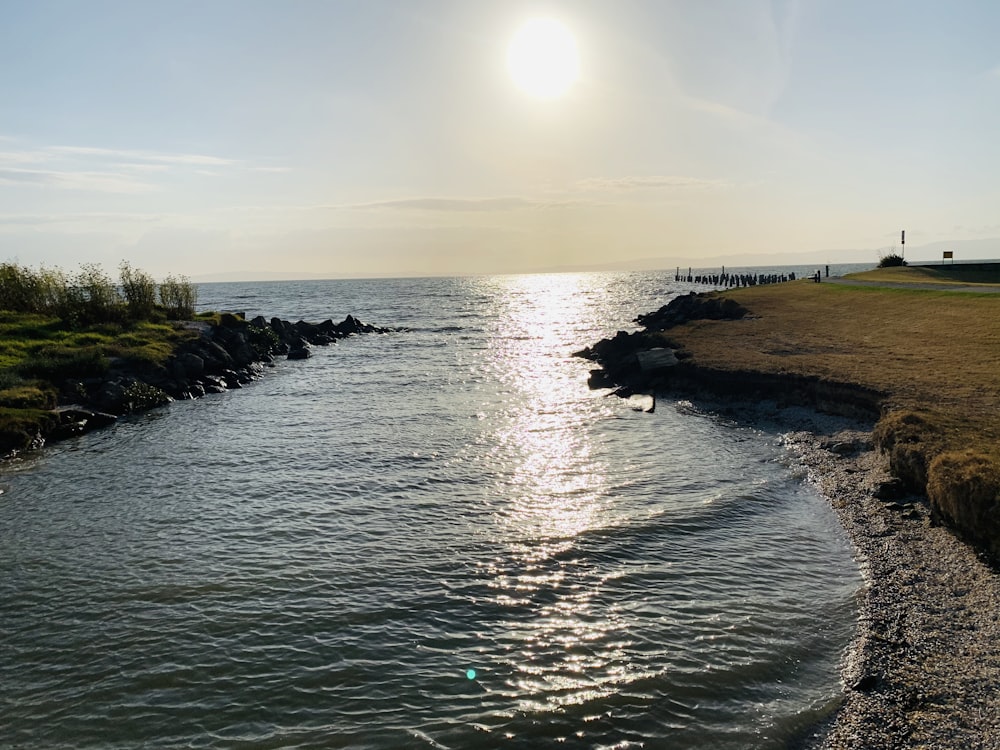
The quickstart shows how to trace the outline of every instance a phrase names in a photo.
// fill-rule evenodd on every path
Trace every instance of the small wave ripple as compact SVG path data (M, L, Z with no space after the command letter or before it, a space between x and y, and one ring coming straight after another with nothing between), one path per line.
M0 478L0 633L0 746L465 748L470 747L783 747L835 700L838 656L850 635L857 572L829 509L789 470L777 438L665 404L652 416L585 390L586 364L567 355L627 316L628 304L654 309L641 290L663 288L662 276L580 276L421 281L408 291L400 282L276 285L285 304L300 304L307 319L335 293L369 307L349 309L376 323L413 325L409 332L348 340L302 363L281 366L245 390L178 404L51 449L38 463ZM227 304L275 301L253 284Z

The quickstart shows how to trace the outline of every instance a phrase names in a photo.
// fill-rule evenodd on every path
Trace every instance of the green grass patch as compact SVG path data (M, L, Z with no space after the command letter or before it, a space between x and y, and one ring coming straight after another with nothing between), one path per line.
M194 320L199 322L208 323L214 325L220 325L222 313L207 311L198 313L194 316Z
M101 376L108 372L115 357L135 365L163 365L183 340L199 336L199 332L181 324L145 321L111 322L82 327L51 317L28 313L0 312L0 453L32 447L37 444L38 435L52 427L59 389L67 382ZM131 409L141 409L162 403L167 399L161 390L139 384L126 394Z
M84 378L100 376L108 370L109 362L100 346L84 346L76 347L57 345L42 347L21 361L16 368L17 372L26 377L39 379L55 383L71 378Z
M56 391L44 384L30 384L25 383L11 387L0 389L0 407L7 407L19 409L29 408L34 409L53 409L56 405Z
M196 332L168 323L141 322L126 325L104 324L78 329L54 319L40 316L3 313L0 317L0 371L14 372L29 378L39 378L55 382L62 378L96 376L106 371L109 357L120 357L143 363L163 364L182 340L196 336Z
M1000 285L1000 264L986 264L952 265L938 266L917 266L881 268L847 275L846 278L867 281L897 283L957 285L974 285L978 284L993 285Z
M40 437L56 424L54 410L61 388L74 392L74 381L103 376L120 360L140 370L165 363L183 340L199 336L198 331L166 321L192 319L198 291L185 277L168 277L159 285L147 274L123 260L117 282L95 264L85 264L73 275L58 269L33 269L13 263L0 263L0 453L39 445ZM162 390L137 382L125 393L130 410L147 408L169 400Z

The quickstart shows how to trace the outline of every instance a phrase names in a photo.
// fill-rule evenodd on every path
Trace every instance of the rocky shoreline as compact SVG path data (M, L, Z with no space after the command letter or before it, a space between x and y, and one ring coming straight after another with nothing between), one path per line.
M634 332L619 331L613 338L603 340L575 354L594 361L601 366L591 371L590 384L592 388L615 387L617 395L628 396L636 393L662 391L690 395L717 395L750 401L770 399L781 405L805 405L830 414L874 421L881 415L883 393L851 383L842 383L822 378L790 374L774 375L746 369L721 370L698 365L684 349L669 338L668 329L696 320L738 320L749 312L731 299L691 294L676 298L656 312L638 316L636 322L645 328Z
M258 378L279 357L295 360L309 358L314 347L331 345L348 336L367 333L386 333L393 330L364 323L349 314L340 324L329 319L320 323L294 322L260 316L248 321L242 313L223 313L217 322L189 321L183 325L198 334L180 343L164 364L139 363L122 359L112 359L106 372L95 374L82 373L59 384L59 404L51 413L50 418L32 426L29 434L10 436L0 442L0 457L8 458L24 450L35 450L48 443L73 437L111 424L123 415L146 410L178 400L190 399L238 388Z
M863 748L1000 748L1000 702L995 698L1000 679L1000 573L985 555L957 537L926 498L926 476L901 460L899 436L883 417L884 394L856 385L791 374L705 368L669 339L669 328L693 320L735 320L748 312L730 299L692 294L678 298L656 312L636 319L646 329L630 333L624 332L577 353L602 365L591 373L591 386L614 388L616 394L658 393L707 399L746 422L776 422L789 447L809 470L810 479L831 503L856 550L865 583L859 598L858 630L843 664L844 699L834 713L795 745L805 750L840 750Z
M824 413L867 420L875 424L873 434L876 447L887 456L891 472L906 490L928 497L935 512L957 534L1000 564L1000 515L995 511L1000 492L1000 474L984 451L977 451L968 434L962 442L943 438L951 427L929 422L921 402L900 409L891 390L907 380L903 372L895 383L882 384L886 391L803 371L791 372L773 363L761 370L739 364L744 360L754 361L755 353L749 346L742 361L738 342L722 346L702 337L697 343L716 364L707 367L670 336L683 337L693 329L683 325L693 322L695 331L702 321L754 320L754 316L734 300L714 295L693 293L676 298L659 310L635 319L645 328L632 332L622 331L575 354L599 363L600 367L591 371L590 384L593 388L609 387L621 396L659 391L696 397L720 395L749 402L770 399L781 405L807 406ZM796 337L784 337L779 349L770 349L768 355L787 355L809 345L801 330ZM828 362L827 371L838 372Z

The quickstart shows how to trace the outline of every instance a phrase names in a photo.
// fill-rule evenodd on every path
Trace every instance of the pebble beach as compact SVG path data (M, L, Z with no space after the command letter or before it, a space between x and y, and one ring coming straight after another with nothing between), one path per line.
M811 480L834 507L855 548L866 583L859 598L858 630L843 663L844 700L839 709L802 744L810 750L842 750L864 748L1000 748L1000 575L970 547L937 521L923 497L884 497L892 481L883 457L873 449L869 431L843 428L837 420L815 417L808 429L785 433L787 444L807 468Z

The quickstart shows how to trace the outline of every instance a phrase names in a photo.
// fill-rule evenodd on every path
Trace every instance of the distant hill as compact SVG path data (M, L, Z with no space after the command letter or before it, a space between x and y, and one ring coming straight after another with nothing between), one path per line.
M832 249L786 253L721 254L707 257L673 256L651 257L589 265L553 267L545 270L553 272L560 271L624 271L669 270L677 267L705 269L724 266L741 267L759 267L864 263L877 264L880 254L885 254L894 248L877 249ZM976 240L944 241L905 247L905 258L914 263L940 261L944 250L952 250L955 262L1000 259L1000 237Z
M648 257L593 264L570 264L525 270L525 272L597 272L671 270L677 267L703 269L712 269L724 266L747 268L785 266L810 266L821 267L827 264L877 263L880 256L892 251L899 252L900 248L885 247L862 249L836 249L783 253L721 253L717 255L696 257L679 254L671 256ZM1000 259L1000 238L934 242L905 248L905 257L910 263L941 262L943 251L952 250L955 262ZM336 271L320 272L294 271L246 271L237 270L196 275L190 278L195 282L313 280L340 278L373 278L399 276L397 272L367 272L348 274ZM412 273L404 275L417 276L428 274Z

